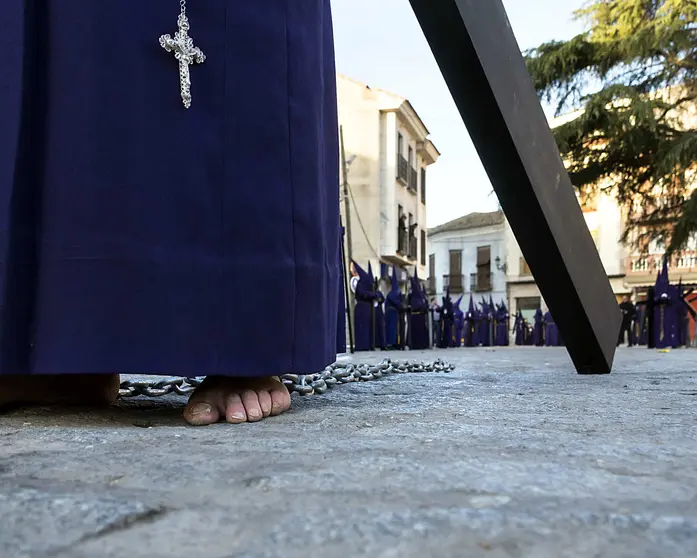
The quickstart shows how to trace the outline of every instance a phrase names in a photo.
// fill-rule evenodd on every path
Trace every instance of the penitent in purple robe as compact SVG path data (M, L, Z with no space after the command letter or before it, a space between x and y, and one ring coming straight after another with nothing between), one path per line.
M495 315L496 323L495 346L508 346L509 344L508 322L509 318L508 309L503 301L499 307L498 307Z
M461 347L463 342L463 333L465 322L465 318L464 313L460 307L463 294L458 299L453 306L454 324L454 328L453 347Z
M377 295L374 291L374 283L370 275L359 265L354 261L352 264L359 278L355 288L354 327L355 351L369 351L373 350L375 346L374 323L374 304Z
M385 317L386 345L391 348L400 349L404 349L406 342L406 319L404 300L404 295L401 291L397 275L397 268L393 266L391 280L391 288L387 295L385 302Z
M409 316L408 342L410 349L417 350L427 349L429 345L428 314L428 301L425 293L419 281L417 273L415 269L415 273L411 280L411 289L408 296Z
M515 346L521 346L525 345L525 329L526 325L523 317L522 312L519 311L516 315L514 327L515 335Z
M449 293L449 289L446 289L446 293L442 300L443 304L439 310L440 314L440 327L437 339L437 346L440 348L448 348L454 346L453 334L454 336L454 313L453 304Z
M533 346L544 346L545 342L544 325L544 320L543 313L539 307L534 314L533 339Z
M653 323L654 343L655 347L659 349L677 346L676 318L677 303L675 289L670 285L668 271L667 258L664 258L662 268L658 275L654 288L654 310Z
M465 347L474 347L478 346L477 327L478 320L476 310L472 296L470 294L468 309L464 317L464 325L463 342Z
M383 293L377 289L377 282L372 271L372 265L369 261L368 272L373 284L373 288L375 295L375 299L373 302L373 316L374 338L374 348L384 349L386 344L385 337L385 319L383 307L385 298Z
M161 35L177 31L178 2L170 0L76 0L49 2L2 0L0 20L0 374L138 373L143 374L257 376L316 372L335 360L341 272L338 185L338 143L335 65L329 0L189 1L190 36L208 58L190 68L193 104L186 110L182 103L177 59L158 44ZM273 350L269 350L269 321L273 322Z

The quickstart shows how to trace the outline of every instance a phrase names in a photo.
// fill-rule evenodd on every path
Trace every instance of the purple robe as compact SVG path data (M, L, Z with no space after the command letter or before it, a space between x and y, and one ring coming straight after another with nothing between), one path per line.
M385 302L385 317L386 345L392 348L403 349L406 343L406 326L404 302L404 296L400 289L396 269L394 266L391 281L391 289L388 293Z
M509 344L508 322L509 316L506 305L503 302L498 308L496 312L496 321L495 346L508 346Z
M523 346L525 343L525 334L524 327L525 329L525 324L521 311L516 316L514 325L515 335L515 346Z
M543 315L542 311L538 308L535 313L534 317L533 336L533 346L544 346L545 342Z
M0 374L136 373L140 374L258 376L316 372L335 360L341 273L337 109L333 37L329 0L190 1L189 5L190 35L208 59L191 67L192 106L187 111L181 102L177 59L159 46L159 36L176 31L179 6L170 0L33 2L25 0L3 0L0 10L0 276ZM273 350L269 350L268 326L273 321Z
M428 301L425 293L418 279L418 275L416 273L411 279L411 289L408 297L409 311L408 341L410 349L415 350L420 350L429 348L428 312Z
M461 309L460 306L462 299L462 295L455 303L453 306L454 320L454 340L453 347L461 347L463 342L463 333L465 322L464 313Z

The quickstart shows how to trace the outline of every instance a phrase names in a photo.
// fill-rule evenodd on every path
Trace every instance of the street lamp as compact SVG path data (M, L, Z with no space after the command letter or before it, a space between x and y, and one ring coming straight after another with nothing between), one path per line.
M498 255L495 259L495 261L496 269L503 272L504 273L506 273L507 269L507 263L505 263L501 264L501 259Z

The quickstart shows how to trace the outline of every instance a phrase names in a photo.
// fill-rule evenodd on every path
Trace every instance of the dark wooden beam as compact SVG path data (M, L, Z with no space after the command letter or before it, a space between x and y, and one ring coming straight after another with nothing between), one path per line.
M410 0L415 13L480 157L525 258L558 327L578 372L585 374L609 373L612 367L621 319L620 313L607 276L586 224L567 173L511 28L501 0Z

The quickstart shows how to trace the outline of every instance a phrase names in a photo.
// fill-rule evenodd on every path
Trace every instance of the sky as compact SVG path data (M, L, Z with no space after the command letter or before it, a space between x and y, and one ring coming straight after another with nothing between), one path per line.
M472 212L497 210L497 202L488 179L425 39L407 0L333 0L337 71L375 88L386 89L409 99L431 133L431 139L442 154L438 162L429 168L427 184L427 216L429 228ZM550 40L570 38L582 30L581 23L572 20L572 13L583 4L583 0L503 0L512 27L522 51Z

